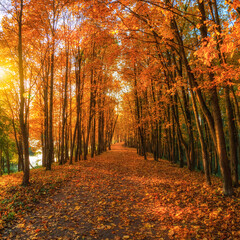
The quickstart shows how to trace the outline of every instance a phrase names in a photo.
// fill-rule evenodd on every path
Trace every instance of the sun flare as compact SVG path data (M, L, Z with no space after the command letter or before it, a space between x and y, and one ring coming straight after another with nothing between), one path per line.
M4 68L0 67L0 78L4 77L6 73L6 70Z

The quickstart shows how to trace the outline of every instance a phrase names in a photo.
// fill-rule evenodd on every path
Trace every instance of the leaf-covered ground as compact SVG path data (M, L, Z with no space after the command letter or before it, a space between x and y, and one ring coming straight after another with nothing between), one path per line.
M191 173L186 169L181 169L165 161L155 162L150 158L146 161L137 155L135 150L122 147L121 144L115 144L112 150L87 161L82 161L72 166L55 166L53 172L46 172L42 169L32 171L32 186L25 188L19 188L20 174L14 175L0 179L1 201L0 206L2 210L2 224L6 226L2 231L2 239L90 239L142 239L240 239L240 197L239 190L236 191L236 196L232 198L222 196L221 183L217 178L213 179L213 185L212 189L204 184L204 177L202 173ZM10 183L14 179L15 183ZM11 218L16 218L10 222Z

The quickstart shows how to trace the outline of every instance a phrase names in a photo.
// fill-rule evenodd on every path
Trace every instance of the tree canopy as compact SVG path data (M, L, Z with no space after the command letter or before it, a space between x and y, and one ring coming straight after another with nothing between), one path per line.
M23 0L9 1L5 0L0 2L1 18L0 45L0 102L0 142L1 164L4 170L4 162L9 165L9 153L18 152L18 169L24 171L23 185L28 185L30 180L29 159L29 148L42 151L42 165L49 171L54 162L61 164L70 163L98 155L111 148L111 142L124 141L128 147L136 147L139 154L147 158L149 153L153 154L155 160L166 159L190 170L200 170L204 172L207 184L211 185L211 174L221 175L223 180L223 193L231 196L234 192L234 186L238 186L239 174L240 92L239 69L240 19L239 1L205 0L188 1L184 0L85 0Z

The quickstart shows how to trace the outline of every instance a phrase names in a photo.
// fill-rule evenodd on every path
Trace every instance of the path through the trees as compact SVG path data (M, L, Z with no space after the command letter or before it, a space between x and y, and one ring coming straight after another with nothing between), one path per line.
M111 150L93 159L81 162L75 165L78 170L77 174L58 191L36 205L34 210L15 222L11 228L7 228L3 234L3 239L205 239L232 239L240 237L238 212L239 214L239 202L222 196L219 181L214 179L214 191L204 185L204 174L195 172L191 173L186 169L181 169L164 160L155 163L149 156L148 161L138 156L135 149L124 148L121 144L115 144Z

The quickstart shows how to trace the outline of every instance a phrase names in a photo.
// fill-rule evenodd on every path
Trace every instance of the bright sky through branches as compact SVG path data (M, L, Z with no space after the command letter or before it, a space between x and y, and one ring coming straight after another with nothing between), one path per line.
M0 67L0 78L3 78L6 73L4 69L5 68Z

